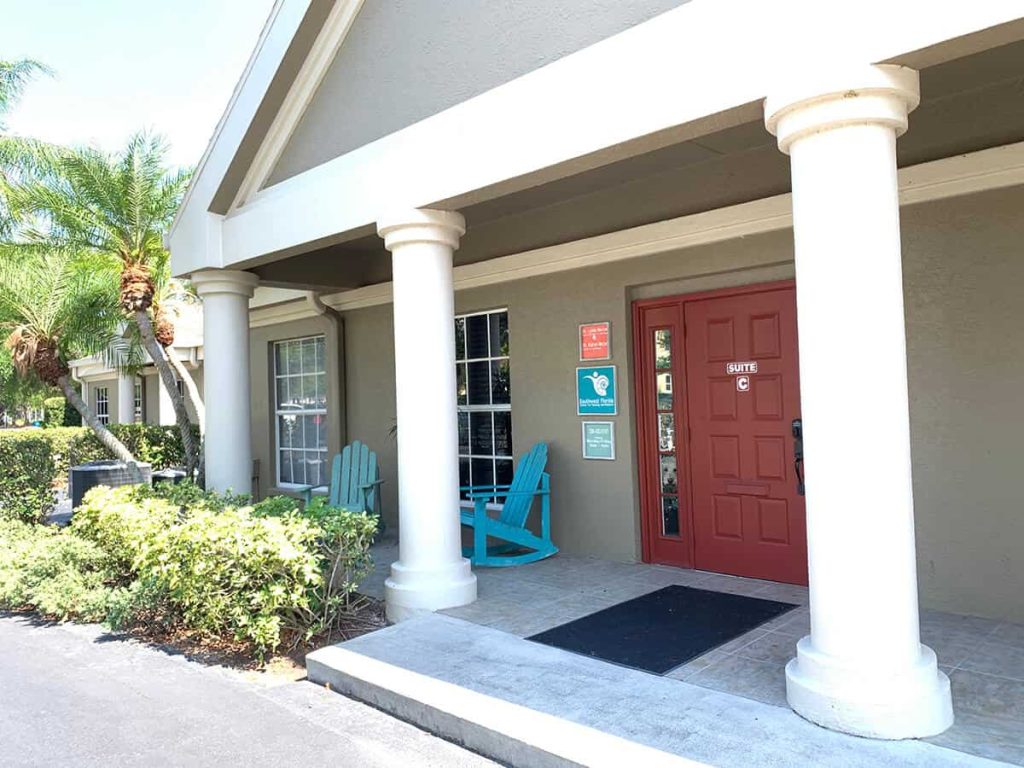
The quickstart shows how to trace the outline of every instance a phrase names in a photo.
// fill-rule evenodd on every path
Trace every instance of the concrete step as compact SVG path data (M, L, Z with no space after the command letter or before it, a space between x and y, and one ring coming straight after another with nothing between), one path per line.
M734 766L871 768L990 766L1001 764L919 741L882 742L841 735L812 725L789 710L592 659L531 642L497 630L439 614L423 616L307 655L308 679L372 705L424 729L501 762L517 766Z

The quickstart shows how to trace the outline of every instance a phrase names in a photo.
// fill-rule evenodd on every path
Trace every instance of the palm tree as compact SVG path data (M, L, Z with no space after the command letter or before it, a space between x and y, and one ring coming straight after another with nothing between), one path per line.
M53 176L8 184L9 205L21 222L19 233L26 241L77 252L101 255L116 260L120 268L120 308L137 327L142 345L152 360L170 396L187 459L186 470L191 475L198 463L199 449L182 396L177 391L174 366L157 336L153 312L157 273L169 257L161 239L176 212L191 172L168 170L165 164L166 147L161 139L138 132L121 152L111 155L90 147L65 150L56 160Z
M100 421L70 381L69 359L98 352L108 344L120 320L112 273L93 257L76 255L71 252L41 248L3 246L0 250L0 328L6 335L5 345L17 374L26 379L36 378L44 384L59 388L68 402L76 409L101 442L114 456L132 466L136 464L135 457Z

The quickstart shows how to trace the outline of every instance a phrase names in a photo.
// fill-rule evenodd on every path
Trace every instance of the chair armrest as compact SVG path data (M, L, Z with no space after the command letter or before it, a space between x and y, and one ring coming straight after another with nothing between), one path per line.
M369 483L359 485L358 487L363 490L372 488L380 485L386 482L382 479L378 479Z
M302 497L304 503L309 504L312 500L313 493L312 492L315 486L311 485L297 485L299 486L294 486L289 489Z

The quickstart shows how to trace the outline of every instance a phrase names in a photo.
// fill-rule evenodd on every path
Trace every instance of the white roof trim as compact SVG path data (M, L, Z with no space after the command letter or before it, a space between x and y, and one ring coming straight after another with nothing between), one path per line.
M209 215L209 207L254 118L259 107L301 23L313 0L277 0L268 17L252 55L198 166L178 213L165 239L169 244L173 237L179 250L210 256L209 244L212 236L211 227L219 230L219 221ZM209 259L207 266L219 266L219 254Z
M231 205L234 209L250 201L265 184L276 166L289 141L337 54L363 4L363 0L338 0L327 18L258 151Z

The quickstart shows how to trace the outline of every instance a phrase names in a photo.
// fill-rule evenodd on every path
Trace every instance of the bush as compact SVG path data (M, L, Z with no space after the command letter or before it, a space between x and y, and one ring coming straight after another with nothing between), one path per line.
M65 398L61 397L52 397L44 400L44 425L46 428L65 427L66 403Z
M253 507L244 505L246 498L203 492L190 483L175 485L91 489L75 516L69 533L90 542L106 553L115 575L107 584L117 588L108 597L108 621L121 627L142 622L178 623L211 635L230 635L263 655L279 647L286 640L303 641L335 625L349 605L355 587L373 565L368 552L376 526L376 518L327 506L321 498L302 511L297 500L280 497L269 499Z
M112 590L108 585L110 579L109 560L100 546L79 536L50 527L0 520L0 606L16 609L30 607L45 615L62 620L76 618L88 621L97 621L106 618Z
M71 466L94 460L112 458L90 429L77 427L55 427L41 431L9 432L0 433L0 465L4 471L0 475L0 518L42 522L53 507L53 487L66 484ZM157 470L184 464L184 453L178 427L140 424L110 425L111 431L122 441L139 461L150 463Z
M25 432L0 432L0 519L34 522L43 520L54 504L52 481L55 474L55 464L52 444L46 431L34 430Z

